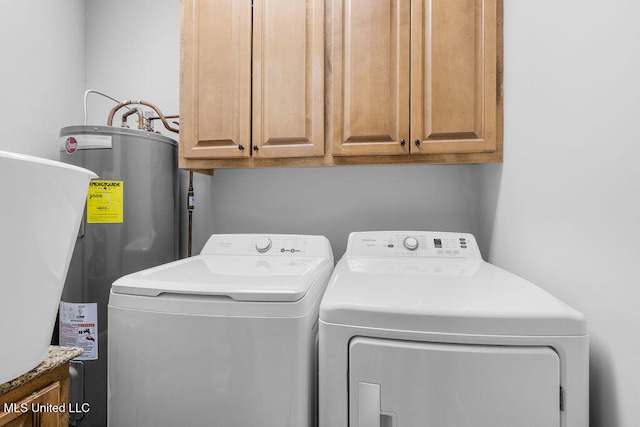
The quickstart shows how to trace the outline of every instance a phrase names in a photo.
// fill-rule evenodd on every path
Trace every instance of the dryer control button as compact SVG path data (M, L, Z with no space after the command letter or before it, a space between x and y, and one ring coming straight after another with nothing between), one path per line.
M417 249L419 245L417 239L413 237L408 237L406 238L405 238L403 243L405 248L412 251Z
M272 242L270 238L266 237L263 236L258 238L255 245L256 250L261 253L267 252L272 246Z

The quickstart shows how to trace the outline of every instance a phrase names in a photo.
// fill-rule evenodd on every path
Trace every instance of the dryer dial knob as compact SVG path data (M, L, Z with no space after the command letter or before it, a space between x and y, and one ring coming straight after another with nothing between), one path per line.
M412 237L407 237L406 239L405 237L403 244L405 248L411 251L415 250L418 248L419 244L416 238Z
M270 238L266 237L259 237L256 242L255 247L258 252L263 253L267 252L272 246L272 242Z

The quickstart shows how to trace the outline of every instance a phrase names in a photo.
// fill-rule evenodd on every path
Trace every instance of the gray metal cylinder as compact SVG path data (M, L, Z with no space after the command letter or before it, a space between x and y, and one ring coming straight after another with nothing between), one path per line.
M70 126L60 130L61 147L60 161L86 168L98 174L100 180L123 181L123 217L121 223L87 223L86 218L80 231L63 291L62 301L73 303L97 303L98 315L98 360L82 360L84 375L75 377L75 383L71 385L71 403L89 403L90 412L71 414L70 425L94 427L106 426L107 402L107 306L111 284L120 277L133 272L176 260L179 255L177 142L167 137L144 131L103 126Z

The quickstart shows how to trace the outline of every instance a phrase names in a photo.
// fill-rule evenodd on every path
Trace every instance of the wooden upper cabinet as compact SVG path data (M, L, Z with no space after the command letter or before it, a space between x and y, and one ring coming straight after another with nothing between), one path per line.
M265 157L299 157L320 156L324 155L324 0L253 0L227 0L181 0L181 64L180 141L181 159L207 159Z
M497 0L419 0L413 2L411 49L411 153L459 153L496 151L497 138Z
M197 169L297 166L327 166L369 164L472 163L502 161L503 136L502 75L502 0L181 0L181 23L180 168Z
M192 158L248 157L250 153L251 105L251 0L181 0L181 48L180 145L181 157Z
M332 41L329 66L332 72L332 85L330 89L331 111L329 130L334 155L383 155L408 153L409 125L409 57L410 19L411 13L409 0L333 0L331 14Z
M497 45L498 13L496 0L333 0L331 13L332 41L331 50L330 128L334 155L447 154L494 152L497 148Z
M324 25L325 8L324 0L258 0L254 2L253 21L253 157L297 157L322 156L324 152Z

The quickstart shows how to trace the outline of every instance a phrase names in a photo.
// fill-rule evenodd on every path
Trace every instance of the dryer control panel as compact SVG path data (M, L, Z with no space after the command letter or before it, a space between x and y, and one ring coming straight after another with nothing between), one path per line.
M357 257L396 257L409 258L413 257L424 258L452 258L482 260L474 235L466 233L410 231L383 231L381 232L356 232L350 234L346 255Z

